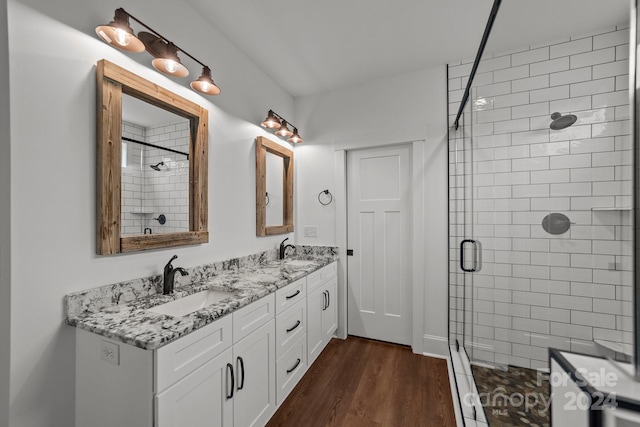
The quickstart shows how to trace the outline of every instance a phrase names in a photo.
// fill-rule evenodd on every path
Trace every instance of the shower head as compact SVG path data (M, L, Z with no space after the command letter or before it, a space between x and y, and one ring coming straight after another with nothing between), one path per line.
M552 122L550 125L550 129L555 130L561 130L566 128L572 125L576 122L577 118L574 114L563 115L558 112L554 112L551 116Z
M163 161L162 161L154 165L150 165L150 168L156 171L161 171L160 166L164 166L165 165Z

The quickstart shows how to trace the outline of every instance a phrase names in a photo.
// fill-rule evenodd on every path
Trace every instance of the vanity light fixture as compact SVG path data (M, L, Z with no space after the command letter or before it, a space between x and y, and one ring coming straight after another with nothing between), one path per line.
M288 142L293 143L302 143L303 141L298 132L298 129L290 122L289 122L281 116L276 113L272 110L269 110L268 114L264 121L261 122L261 126L268 129L277 129L275 134L281 137L286 138ZM293 132L288 128L288 124L293 127Z
M191 88L200 93L208 95L216 95L220 93L220 89L214 82L211 76L211 71L209 67L155 31L138 19L127 12L122 7L115 11L115 19L108 24L96 27L96 32L101 39L110 45L126 51L138 53L147 50L154 58L152 62L153 67L164 74L177 77L185 77L189 75L189 70L181 61L178 55L179 51L203 67L203 71L199 78L190 84ZM130 18L148 30L139 32L137 37L129 24Z

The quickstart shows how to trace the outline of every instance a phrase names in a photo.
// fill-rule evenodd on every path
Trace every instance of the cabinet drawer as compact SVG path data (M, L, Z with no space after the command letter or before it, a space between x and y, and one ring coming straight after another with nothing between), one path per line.
M307 326L306 321L306 301L303 299L281 314L276 317L276 360L283 355L303 336L305 335Z
M302 336L276 363L277 404L281 405L288 395L305 373L306 369L306 363L305 359L306 351L306 337Z
M334 262L310 274L306 277L307 281L307 294L312 292L323 284L323 283L337 275L337 262Z
M276 315L282 313L291 306L304 299L306 295L306 278L302 278L280 289L276 293Z
M273 293L265 297L251 303L243 308L238 310L233 313L233 343L236 343L259 328L270 320L274 318L275 308L275 294Z
M154 352L156 368L155 392L160 393L175 382L201 366L211 359L230 347L232 343L232 316L225 316L208 325L193 332L159 349Z

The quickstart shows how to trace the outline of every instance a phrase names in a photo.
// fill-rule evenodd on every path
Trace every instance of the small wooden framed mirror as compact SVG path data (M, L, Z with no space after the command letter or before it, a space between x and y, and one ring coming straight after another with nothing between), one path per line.
M294 165L294 152L263 137L256 137L256 236L264 236L282 234L294 231L293 218L293 187Z
M100 60L96 66L97 89L97 253L103 255L206 243L208 238L208 110L106 60ZM150 106L162 110L162 114L175 116L179 123L168 126L155 126L171 134L173 139L165 145L157 142L157 131L147 142L124 137L123 133L129 124L127 117L123 127L123 100L135 110L142 110ZM164 191L164 198L159 201L157 191L151 195L145 195L145 200L132 202L132 192L149 193L138 189L142 186L154 185ZM126 168L133 164L137 166L139 173L133 176ZM140 223L132 225L133 219L122 219L130 214L134 217L141 217ZM122 187L132 182L134 190ZM170 188L161 179L176 185ZM141 203L140 207L130 208L134 204ZM182 141L182 147L176 146L178 140ZM131 145L128 150L125 141L130 141ZM183 206L178 205L178 198L182 201ZM142 172L149 174L146 178Z

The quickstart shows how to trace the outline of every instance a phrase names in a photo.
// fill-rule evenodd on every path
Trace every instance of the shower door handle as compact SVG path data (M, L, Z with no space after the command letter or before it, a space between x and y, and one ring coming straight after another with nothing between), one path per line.
M465 272L475 272L478 270L477 251L477 241L472 239L463 239L460 244L460 268ZM465 253L464 249L466 243L471 243L473 246L473 267L469 269L465 267Z

